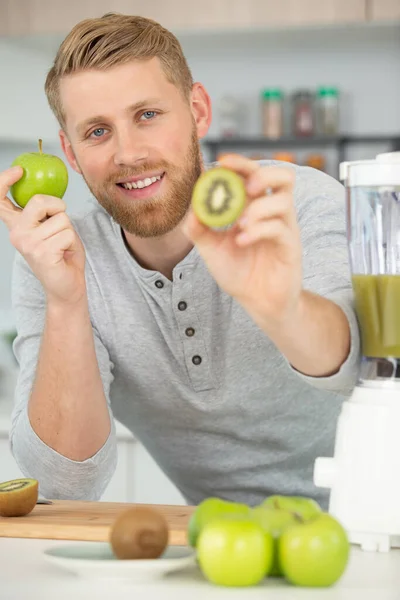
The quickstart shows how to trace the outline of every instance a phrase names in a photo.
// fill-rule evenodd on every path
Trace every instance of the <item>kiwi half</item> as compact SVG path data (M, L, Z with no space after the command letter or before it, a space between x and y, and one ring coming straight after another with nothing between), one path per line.
M163 515L156 510L149 507L141 506L136 506L126 510L119 515L112 526L110 534L110 543L115 556L120 559L154 559L159 557L163 552L168 544L169 530L167 522Z
M18 479L16 480L8 481L0 484L0 516L7 517L25 516L31 512L35 506L38 499L38 481L34 479Z
M243 211L246 203L246 192L243 178L235 172L223 167L215 167L202 173L196 182L193 190L192 199L192 204L193 210L199 220L204 224L211 228L223 228L231 225L236 221Z

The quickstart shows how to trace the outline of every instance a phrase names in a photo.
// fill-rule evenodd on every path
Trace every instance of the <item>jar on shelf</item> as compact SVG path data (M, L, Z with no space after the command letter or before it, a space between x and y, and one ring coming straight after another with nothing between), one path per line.
M293 134L298 137L309 137L315 134L314 102L314 94L307 90L300 90L293 94L292 101L293 127Z
M290 152L284 151L277 151L279 152L275 152L272 156L272 160L281 161L294 164L296 163L296 159L294 154Z
M277 88L268 88L262 91L262 130L264 137L271 139L278 139L282 137L283 133L283 94L281 90Z
M231 138L240 136L242 127L242 107L240 102L234 97L229 95L225 95L220 99L219 104L220 136L223 138Z
M306 162L306 166L308 166L318 170L325 171L326 165L326 160L324 155L323 154L315 153L316 154L311 154L307 156Z
M319 134L323 136L336 136L339 132L339 92L337 88L331 87L320 87L317 92L317 129Z

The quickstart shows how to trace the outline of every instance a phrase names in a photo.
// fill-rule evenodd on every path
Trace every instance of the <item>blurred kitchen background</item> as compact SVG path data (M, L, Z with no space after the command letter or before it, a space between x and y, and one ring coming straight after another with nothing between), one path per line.
M274 158L322 169L337 179L340 160L372 158L377 153L400 148L400 0L203 0L199 3L186 0L0 0L0 170L6 168L19 153L36 150L38 137L43 139L44 151L62 156L58 140L58 126L48 107L43 87L46 75L59 45L71 27L81 19L113 11L152 17L177 34L182 44L194 77L207 87L213 102L213 124L202 146L206 160L214 160L229 149L254 158ZM0 222L0 480L20 476L7 448L10 411L17 368L11 349L14 327L10 293L13 253L5 226ZM180 494L157 467L141 445L125 429L119 428L119 463L117 472L104 499L146 502L177 503L182 501ZM81 177L70 170L70 182L65 198L70 213L79 211L90 195Z

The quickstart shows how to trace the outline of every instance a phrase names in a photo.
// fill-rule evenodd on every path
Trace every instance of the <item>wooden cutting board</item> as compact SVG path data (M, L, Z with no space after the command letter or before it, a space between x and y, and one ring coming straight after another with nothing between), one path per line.
M134 504L97 502L67 501L56 500L52 505L37 505L31 513L24 517L0 517L0 537L25 538L90 541L108 541L110 528L118 514L130 507ZM151 507L161 512L167 520L170 532L169 541L170 545L183 545L187 543L186 531L189 518L195 507L164 505L151 505Z

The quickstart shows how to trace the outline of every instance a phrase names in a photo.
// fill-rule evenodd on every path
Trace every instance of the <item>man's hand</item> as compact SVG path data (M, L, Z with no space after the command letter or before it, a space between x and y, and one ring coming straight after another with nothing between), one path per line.
M186 233L197 247L213 277L221 288L237 300L282 353L293 367L303 374L315 377L330 376L337 372L348 356L350 348L350 327L346 316L339 306L327 299L302 289L302 248L293 195L295 176L293 168L261 166L256 162L240 156L230 155L220 161L220 165L231 169L244 176L248 198L248 204L239 222L227 232L215 232L200 223L192 211L189 215L185 227Z
M65 212L66 207L64 202L58 198L50 196L39 195L32 197L24 209L17 208L7 197L8 189L22 177L23 171L21 167L14 167L0 173L0 218L9 229L11 242L24 257L30 266L33 272L42 284L48 300L57 304L71 304L81 300L85 293L85 254L83 246L70 221Z
M248 204L238 223L227 232L216 232L201 224L191 211L186 224L186 233L196 245L218 285L250 311L262 311L264 318L271 321L274 325L289 318L297 310L302 284L302 253L299 228L294 207L293 192L295 177L294 169L281 167L260 166L257 162L241 156L231 155L221 160L220 165L238 172L244 178L248 197Z

